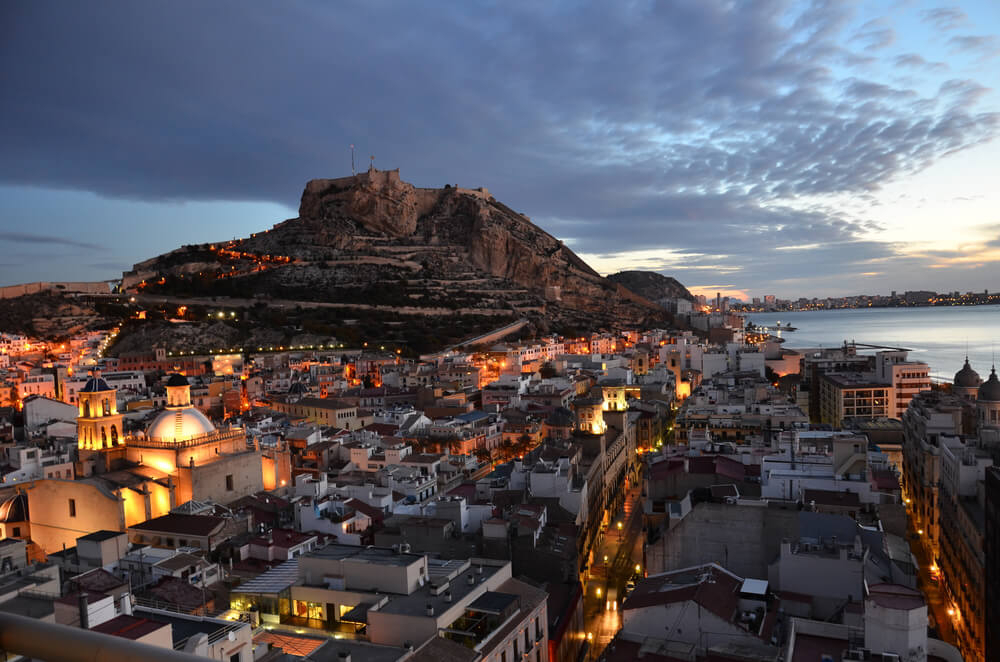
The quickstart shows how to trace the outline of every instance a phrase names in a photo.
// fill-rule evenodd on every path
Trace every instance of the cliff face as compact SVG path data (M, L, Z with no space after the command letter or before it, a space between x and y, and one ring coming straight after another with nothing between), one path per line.
M359 220L370 230L391 236L402 237L412 235L416 229L418 219L429 211L437 197L434 191L417 189L410 184L399 180L398 171L374 171L347 178L310 180L306 186L301 198L299 213L299 219L321 219L329 206L338 207L349 216Z
M421 189L401 180L397 171L371 171L348 178L311 180L303 190L298 217L279 224L272 229L207 251L189 246L189 263L198 263L198 273L212 271L204 266L206 255L218 261L220 274L226 282L241 281L241 290L288 299L423 308L438 314L442 308L470 310L485 314L532 315L597 326L633 325L658 312L649 301L603 278L554 237L493 198L486 189ZM168 274L191 274L176 251L140 265L147 282Z

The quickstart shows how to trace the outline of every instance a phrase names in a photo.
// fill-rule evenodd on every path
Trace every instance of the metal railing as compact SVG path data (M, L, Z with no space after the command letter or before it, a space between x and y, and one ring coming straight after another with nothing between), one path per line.
M178 651L154 646L115 636L48 622L9 613L0 613L0 649L7 653L13 653L50 662L204 662L205 658Z

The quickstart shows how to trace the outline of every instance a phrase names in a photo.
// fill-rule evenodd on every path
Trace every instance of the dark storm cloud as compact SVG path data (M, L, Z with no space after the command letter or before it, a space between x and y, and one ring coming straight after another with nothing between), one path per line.
M69 4L23 3L5 7L9 32L0 43L0 58L19 65L0 68L0 84L13 103L0 104L0 180L10 184L82 189L108 196L147 200L268 200L295 206L305 180L346 174L353 142L362 168L373 153L378 167L401 167L403 177L419 185L481 185L584 253L664 248L703 257L689 266L708 266L721 253L777 276L777 260L807 263L817 249L774 252L775 245L823 245L817 268L835 269L833 256L879 252L860 238L873 226L811 199L847 194L864 199L888 182L928 167L944 155L993 138L1000 119L973 106L984 89L973 80L941 90L942 103L871 73L896 36L888 20L877 19L853 29L854 3L816 0L799 10L777 0L748 3L692 0L666 3L464 3L436 13L417 3L384 2L263 4L190 2ZM989 50L989 37L953 37L948 42L955 49ZM907 54L895 56L896 65L931 70L941 66ZM924 17L940 26L946 15L935 9Z
M62 246L76 248L80 248L93 251L101 251L102 247L92 243L83 242L52 235L44 235L16 232L0 231L0 241L10 242L24 244L30 244L52 246Z

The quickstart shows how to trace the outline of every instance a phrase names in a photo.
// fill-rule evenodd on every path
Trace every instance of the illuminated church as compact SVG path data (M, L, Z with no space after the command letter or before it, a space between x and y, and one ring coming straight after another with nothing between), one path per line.
M77 538L99 530L123 531L128 527L169 513L175 508L191 500L228 504L243 497L290 483L290 457L286 446L260 451L240 427L218 428L192 405L187 378L172 374L167 383L167 404L142 433L125 434L122 414L118 412L116 390L98 375L92 376L79 393L77 479L48 478L32 481L16 488L26 498L31 540L47 554L76 544Z
M168 379L166 405L142 434L123 435L122 429L123 415L117 412L116 391L98 376L93 376L79 393L78 446L83 475L128 481L130 475L153 481L169 490L171 508L192 499L226 503L265 489L273 489L278 481L274 459L262 456L241 427L218 428L191 403L189 383L183 375L175 374Z

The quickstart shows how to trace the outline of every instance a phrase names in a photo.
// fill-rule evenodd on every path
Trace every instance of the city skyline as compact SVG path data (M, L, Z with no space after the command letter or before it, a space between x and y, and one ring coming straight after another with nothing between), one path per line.
M694 292L752 298L755 292L818 297L914 289L983 291L1000 276L995 194L988 178L996 161L1000 106L993 72L1000 47L1000 10L989 3L752 3L696 2L653 7L464 7L443 15L408 6L286 7L199 5L60 7L40 3L7 5L2 11L11 30L0 51L13 66L0 74L13 102L0 110L4 155L0 159L0 239L11 248L0 265L0 284L45 280L96 280L116 277L134 263L183 245L249 235L295 215L298 195L308 178L349 175L352 143L360 167L400 168L403 178L419 186L482 186L570 246L602 274L638 267L674 276Z

